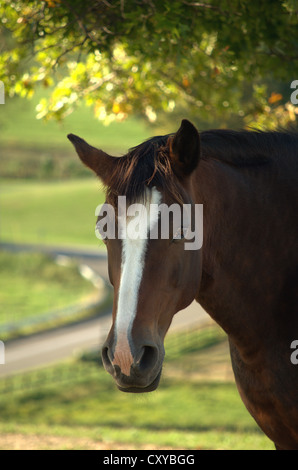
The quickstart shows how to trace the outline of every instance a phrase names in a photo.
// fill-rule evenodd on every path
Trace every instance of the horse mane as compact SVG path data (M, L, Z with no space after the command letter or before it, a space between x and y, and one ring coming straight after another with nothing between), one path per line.
M137 146L130 149L127 154L117 159L117 164L106 183L107 189L107 200L115 205L117 196L124 195L129 203L141 200L145 201L146 189L155 186L160 190L168 193L177 202L183 205L182 194L182 188L173 170L167 142L169 137L173 134L162 136L157 136L149 139ZM255 167L269 163L283 154L286 150L288 154L291 150L297 154L298 134L290 131L274 131L270 132L255 130L243 130L237 131L225 129L205 130L200 133L202 157L203 160L215 160L239 168Z
M291 149L297 154L298 134L294 132L284 130L274 131L250 130L243 130L237 131L226 129L217 129L204 131L200 133L203 159L214 159L238 168L263 165L271 162L287 149L287 154Z
M171 195L176 203L183 204L181 193L181 187L178 180L174 174L167 145L166 146L169 135L164 136L158 136L151 138L139 145L130 149L128 154L118 158L117 164L107 183L107 200L115 205L115 198L120 195L126 196L128 203L132 203L136 201L141 201L145 202L146 193L146 189L155 186L160 190L166 192Z

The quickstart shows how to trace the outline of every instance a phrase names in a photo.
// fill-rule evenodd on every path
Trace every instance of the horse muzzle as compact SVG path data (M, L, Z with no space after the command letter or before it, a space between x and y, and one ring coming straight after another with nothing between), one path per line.
M107 340L102 349L102 360L106 371L112 375L119 390L124 392L133 393L144 393L153 391L158 387L161 375L164 356L164 350L163 346L154 344L151 342L141 346L137 349L132 347L132 352L125 351L115 357L113 349L109 344L109 340Z

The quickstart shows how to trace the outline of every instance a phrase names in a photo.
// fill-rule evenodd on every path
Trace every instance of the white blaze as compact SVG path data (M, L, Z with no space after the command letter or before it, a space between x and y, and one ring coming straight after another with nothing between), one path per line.
M115 327L116 341L113 364L119 366L125 375L130 375L130 368L133 363L133 359L129 342L132 328L136 313L138 300L139 290L143 274L149 234L150 229L158 222L158 211L157 207L161 200L161 194L155 187L151 190L148 189L145 205L139 204L135 207L137 214L130 216L130 208L128 209L125 224L123 224L125 232L122 237L122 261L120 282ZM118 223L121 224L121 218ZM134 235L138 233L137 237Z

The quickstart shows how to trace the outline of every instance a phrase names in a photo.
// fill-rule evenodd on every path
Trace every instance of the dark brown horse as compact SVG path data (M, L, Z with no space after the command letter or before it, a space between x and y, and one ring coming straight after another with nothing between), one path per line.
M129 202L143 202L147 208L151 204L204 204L204 237L202 249L184 250L186 241L170 230L169 239L127 239L119 236L106 240L110 278L114 288L113 325L102 351L103 362L107 371L112 374L120 390L131 392L144 392L154 390L159 383L164 355L163 341L174 314L196 299L228 335L233 369L241 398L249 411L266 435L274 442L277 449L298 449L298 366L291 358L293 341L298 339L298 245L298 135L285 132L259 132L216 130L199 133L189 121L183 120L177 133L152 139L136 147L123 157L115 158L90 146L83 140L73 135L68 135L83 162L95 172L107 187L107 201L116 208L118 196L127 196ZM145 232L153 225L159 223L157 214L139 218ZM121 218L116 216L116 223L121 226Z

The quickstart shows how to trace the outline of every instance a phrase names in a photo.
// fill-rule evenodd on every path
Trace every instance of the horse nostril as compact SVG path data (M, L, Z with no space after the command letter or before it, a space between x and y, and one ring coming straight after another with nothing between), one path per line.
M158 350L156 347L152 346L144 346L142 350L141 356L137 362L138 370L143 373L147 370L153 368L153 367L156 363L158 358Z
M114 369L112 362L109 355L109 348L106 346L105 345L102 349L102 358L103 364L105 368L108 372L112 373Z

